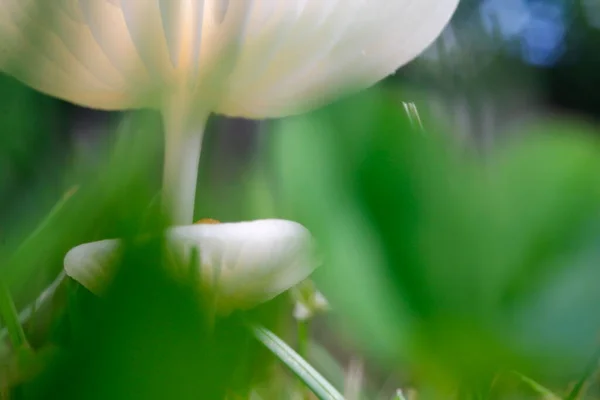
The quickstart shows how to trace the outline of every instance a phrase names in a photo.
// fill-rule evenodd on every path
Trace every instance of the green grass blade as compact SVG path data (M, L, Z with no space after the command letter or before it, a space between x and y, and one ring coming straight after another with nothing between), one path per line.
M18 316L18 320L21 326L25 324L34 316L34 311L40 309L50 301L51 301L59 286L66 280L66 276L63 270L57 277L38 297L35 301L20 312ZM0 329L0 341L5 339L9 333L7 327L3 327L5 328Z
M252 326L251 329L258 340L265 346L284 364L321 400L344 400L343 396L305 360L301 357L283 341L273 333L265 328Z
M600 349L595 352L592 358L590 364L586 368L583 375L570 392L564 400L576 400L580 398L584 390L585 385L587 381L598 369L600 357Z
M547 400L561 400L561 397L557 395L549 389L540 384L532 379L516 371L511 371L514 375L518 377L521 381L537 393Z
M13 301L10 292L3 282L0 282L0 315L5 325L12 344L14 349L20 349L28 346L27 339L23 328L21 324Z

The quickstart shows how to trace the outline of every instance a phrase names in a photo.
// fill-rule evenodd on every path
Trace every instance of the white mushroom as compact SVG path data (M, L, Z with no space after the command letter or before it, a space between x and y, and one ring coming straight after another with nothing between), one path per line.
M183 95L202 111L252 118L278 117L302 111L330 100L349 88L361 88L374 84L417 56L439 35L456 8L459 0L95 0L0 0L0 67L40 91L87 107L111 110L146 107L165 108L165 98ZM213 68L218 64L221 83L214 87ZM148 91L160 91L160 98L147 96Z
M454 12L460 0L53 0L0 0L0 68L37 90L62 99L91 108L117 110L148 107L157 109L164 115L166 135L164 178L164 203L175 224L189 224L192 219L197 171L204 127L209 114L214 113L251 118L280 117L305 111L328 102L347 91L368 87L392 73L424 51L441 32Z
M110 110L153 108L161 112L165 121L164 203L174 224L183 226L172 228L167 235L172 248L188 257L191 246L199 246L202 261L198 267L204 277L215 277L215 271L221 271L214 286L224 304L254 303L274 296L306 277L314 267L307 252L311 236L300 225L285 221L259 221L217 225L184 226L192 222L198 166L205 122L211 113L252 118L280 117L305 111L328 102L347 91L365 88L391 74L425 50L441 32L454 12L459 0L0 0L0 68L30 86L49 95L91 108ZM68 274L94 292L100 291L111 274L109 258L117 254L119 241L103 241L76 247L66 255L65 268Z
M181 266L190 266L193 249L197 249L199 257L193 267L197 268L200 281L214 292L219 312L227 312L233 309L251 307L276 296L308 277L317 265L311 235L302 225L291 221L273 219L244 222L215 224L200 224L170 228L166 233L166 243ZM113 277L118 261L120 241L113 239L79 245L68 252L64 261L65 273L94 293L101 295ZM194 275L187 271L174 271L176 275L185 278Z

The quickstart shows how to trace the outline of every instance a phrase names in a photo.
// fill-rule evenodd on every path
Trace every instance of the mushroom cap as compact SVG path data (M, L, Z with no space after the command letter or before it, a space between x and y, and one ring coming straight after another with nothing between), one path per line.
M170 228L166 233L166 242L172 261L167 265L178 265L184 269L172 270L176 276L185 279L197 275L202 286L210 289L215 295L216 307L219 312L226 313L234 309L249 308L274 297L307 278L317 265L314 256L313 240L307 229L295 222L283 220L271 219L243 222L215 224L200 224ZM101 295L114 276L119 254L120 240L110 239L80 245L70 250L65 257L64 266L66 274L97 295ZM186 269L193 263L198 275ZM192 256L195 248L198 252L198 257Z
M431 44L451 18L459 0L159 0L150 1L129 0L0 0L0 68L39 91L86 107L109 110L164 106L164 98L184 90L187 96L210 111L231 116L254 118L280 117L305 111L328 102L346 91L364 88L376 83L416 57Z

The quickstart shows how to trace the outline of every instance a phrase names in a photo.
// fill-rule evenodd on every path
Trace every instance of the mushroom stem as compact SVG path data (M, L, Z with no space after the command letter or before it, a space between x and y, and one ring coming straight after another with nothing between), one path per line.
M208 113L196 113L192 117L187 102L173 102L163 109L163 116L165 135L165 150L163 176L163 205L173 224L178 225L187 225L193 222L195 198L199 163L205 127Z

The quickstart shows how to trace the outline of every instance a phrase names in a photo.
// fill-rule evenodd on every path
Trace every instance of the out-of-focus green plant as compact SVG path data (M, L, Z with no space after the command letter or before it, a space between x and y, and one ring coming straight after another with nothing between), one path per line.
M512 390L546 396L578 397L591 371L599 324L594 305L598 300L596 261L600 199L600 147L587 128L572 122L542 125L480 160L460 151L423 117L424 130L412 122L390 92L374 91L313 114L277 123L276 139L279 203L288 215L305 223L317 237L326 264L314 279L331 304L332 313L385 367L410 369L420 378L424 393L458 393L459 397L501 398ZM34 337L33 352L20 352L11 361L11 381L30 398L40 398L51 391L67 398L127 398L135 393L149 397L248 396L250 392L270 398L274 391L260 387L269 373L270 361L247 328L246 321L262 321L272 329L278 328L268 305L249 314L237 312L226 318L214 318L192 288L172 280L161 270L161 235L164 225L157 210L148 208L157 191L148 174L160 148L160 131L149 135L140 149L136 136L153 130L143 119L126 124L118 135L120 141L103 175L92 176L48 217L26 242L5 247L5 280L14 291L30 286L39 270L60 271L63 253L82 238L122 237L126 246L120 273L107 296L99 300L70 282L54 301L58 310L69 304L66 312L55 313L44 338ZM309 370L308 386L326 398L336 398L338 392L309 365L290 350L277 338L279 357L300 375ZM270 202L265 181L257 181L246 190L251 199L258 199L256 189ZM312 339L297 349L309 360L314 359ZM157 234L144 243L134 239L142 233ZM273 338L257 335L268 347ZM340 370L323 373L339 379ZM568 380L580 382L567 392Z
M427 131L415 130L390 93L375 92L334 105L311 115L283 121L276 127L275 164L280 172L280 193L291 213L313 231L323 247L326 263L315 277L336 312L346 317L349 329L380 357L394 363L403 360L441 387L465 386L468 393L486 391L493 377L498 371L508 368L565 378L575 377L595 349L600 322L595 306L600 299L598 287L600 272L596 266L600 203L600 145L587 126L554 122L526 132L523 138L501 147L484 161L462 153L423 119Z
M33 342L33 351L18 351L11 356L7 365L2 364L2 388L9 386L27 398L45 398L49 393L64 398L166 398L197 398L199 393L208 398L223 398L226 391L239 391L243 394L249 390L249 379L264 372L256 366L265 363L264 355L254 356L257 346L245 324L245 317L239 315L215 320L204 312L211 308L202 306L192 285L183 285L172 280L162 269L161 260L162 242L159 234L164 226L158 211L149 209L155 194L155 186L148 177L156 156L152 132L143 119L126 124L119 135L121 139L104 174L92 176L59 205L27 240L15 248L9 246L3 253L4 264L3 277L13 290L22 293L22 288L29 288L37 271L60 271L65 251L84 237L94 238L114 235L125 238L126 246L120 269L123 273L118 275L111 291L101 301L70 281L66 282L51 301L61 312L52 312L53 319L43 338ZM150 234L153 239L145 242L134 240L141 233ZM140 141L136 134L145 134L144 146L129 146ZM39 320L34 312L29 314L27 323ZM252 320L265 321L254 316Z

